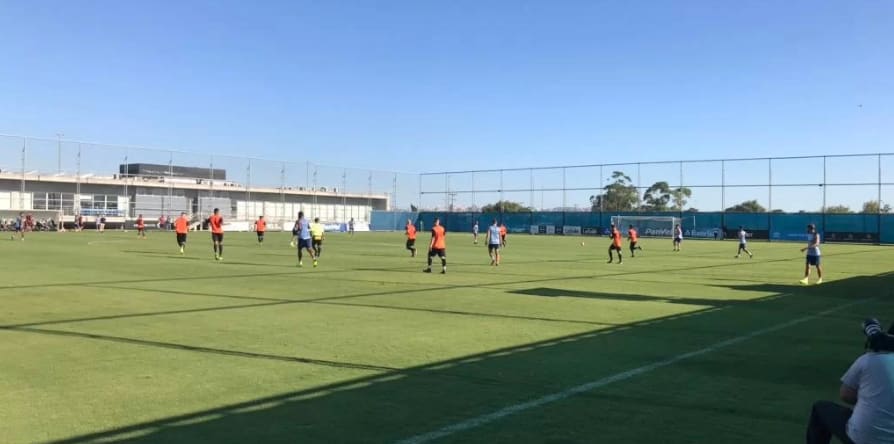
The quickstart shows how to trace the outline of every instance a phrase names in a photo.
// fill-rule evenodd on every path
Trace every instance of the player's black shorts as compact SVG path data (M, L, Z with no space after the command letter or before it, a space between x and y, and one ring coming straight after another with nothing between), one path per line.
M415 249L415 239L408 239L406 242L406 248L409 249Z
M629 245L631 249L635 249L637 246L638 242L636 241L631 241Z
M806 257L806 264L809 265L816 266L820 266L821 264L821 256L817 256L809 255L807 256Z
M501 245L499 244L489 243L488 245L488 249L489 253L494 252L492 251L497 251L500 249Z
M314 249L318 249L317 248L322 246L323 240L321 239L313 239L312 241L312 245Z
M434 248L429 251L429 257L433 257L437 256L441 258L446 258L446 250L444 249L440 249Z
M681 238L674 238L673 242L676 243L681 243L683 239Z
M223 233L212 233L212 238L213 242L220 243L224 242L223 241Z
M258 231L257 234L258 239L261 240L265 237L264 236L265 232L261 231Z
M181 245L186 243L187 239L187 234L181 233L177 233L176 236L177 241L178 245Z
M311 239L299 239L298 242L298 248L301 249L310 249L312 248L312 244Z
M742 250L747 249L747 247L746 243L740 243L739 245L739 249Z
M613 244L611 244L609 248L609 250L615 250L620 252L622 250L621 246Z

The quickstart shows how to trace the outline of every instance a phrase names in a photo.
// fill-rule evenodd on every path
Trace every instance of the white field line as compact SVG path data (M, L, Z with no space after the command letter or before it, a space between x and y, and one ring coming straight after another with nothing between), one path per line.
M722 341L701 349L681 354L615 374L521 403L510 405L495 411L446 426L436 430L397 441L396 444L417 444L426 443L458 433L477 428L513 415L529 410L534 409L612 384L630 379L679 362L688 359L707 354L748 340L760 336L800 324L858 304L869 302L875 298L870 298L837 306L830 309L775 325Z

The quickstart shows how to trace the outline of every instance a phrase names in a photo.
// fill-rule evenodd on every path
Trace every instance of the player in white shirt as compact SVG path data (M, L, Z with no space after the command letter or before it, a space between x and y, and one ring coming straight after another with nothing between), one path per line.
M473 243L477 245L478 241L479 229L479 224L477 220L474 223L472 230L473 236Z
M747 238L751 235L745 231L744 227L740 226L738 233L739 245L737 253L734 258L739 258L743 251L749 255L749 259L753 257L753 255L747 248Z
M681 227L678 223L674 228L673 235L673 244L674 248L673 251L681 251L681 245L683 238L683 232Z

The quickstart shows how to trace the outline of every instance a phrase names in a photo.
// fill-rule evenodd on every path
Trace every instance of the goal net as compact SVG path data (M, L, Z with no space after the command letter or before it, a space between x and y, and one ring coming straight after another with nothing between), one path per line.
M671 237L675 225L680 223L680 218L674 217L648 216L611 216L611 222L623 233L631 225L636 228L639 236L656 237Z

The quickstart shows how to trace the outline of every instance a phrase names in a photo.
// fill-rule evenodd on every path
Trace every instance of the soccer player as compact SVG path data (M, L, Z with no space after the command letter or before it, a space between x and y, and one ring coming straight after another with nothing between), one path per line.
M499 228L500 232L501 240L501 247L506 247L507 243L506 244L507 230L505 224L501 223Z
M406 245L406 249L411 252L411 257L416 257L416 249L415 245L416 237L416 228L411 219L408 219L406 224L405 231L407 238Z
M325 226L320 223L320 218L315 218L313 223L310 226L310 230L312 238L312 246L315 253L315 258L319 258L321 256L322 246L325 230Z
M446 242L445 238L446 234L444 227L440 225L440 221L439 218L435 218L431 232L432 236L429 247L428 260L428 267L422 271L427 273L431 273L432 259L435 256L440 257L442 265L442 270L441 274L446 274Z
M673 235L673 247L674 245L673 251L681 251L681 244L683 240L683 234L682 227L677 223L674 228Z
M145 228L145 221L142 214L139 214L135 224L135 226L138 232L138 238L146 239Z
M743 226L740 226L738 231L739 245L737 253L734 258L739 258L743 251L749 255L749 259L753 257L753 255L747 248L747 238L750 234L746 232Z
M21 240L24 241L25 233L25 221L23 217L24 213L20 213L16 218L14 223L14 227L15 233L19 234ZM14 240L15 235L11 236L11 240Z
M354 234L354 219L352 216L349 221L348 228L350 235L353 236Z
M628 236L629 246L631 257L635 257L635 251L638 250L642 251L642 247L638 245L638 233L633 225L629 225L628 230Z
M298 257L299 261L298 266L303 268L303 252L305 249L313 260L313 266L317 267L318 263L316 257L315 252L312 246L312 237L310 231L310 223L305 219L303 211L300 211L298 215L297 227L298 229Z
M802 285L807 285L810 272L810 267L813 266L816 268L818 278L815 284L822 284L823 280L822 277L821 254L819 244L820 246L820 236L814 224L809 224L807 227L807 237L808 243L806 247L800 249L801 253L807 251L804 278L799 281Z
M255 224L255 229L257 236L259 246L262 246L266 229L266 221L263 215L258 218Z
M611 224L611 231L610 235L612 239L612 243L610 245L608 250L609 258L608 263L612 263L614 258L613 256L613 252L617 251L618 257L618 264L623 264L622 253L622 237L620 232L615 225L616 224Z
M179 247L179 251L181 255L185 254L185 248L186 244L189 225L189 220L185 212L182 212L179 218L177 218L174 224L175 228L177 243Z
M501 230L496 219L494 219L491 226L487 229L488 248L488 252L491 259L491 266L499 266L501 260L500 251L502 240Z
M299 224L300 220L296 220L293 226L292 231L292 237L290 242L290 246L292 247L296 247L296 243L299 235Z
M476 220L472 228L473 238L473 244L477 244L478 243L479 225L478 221Z
M212 232L212 239L215 256L215 260L222 261L223 259L223 237L224 233L223 228L223 218L219 213L219 209L215 208L212 215L207 220Z

